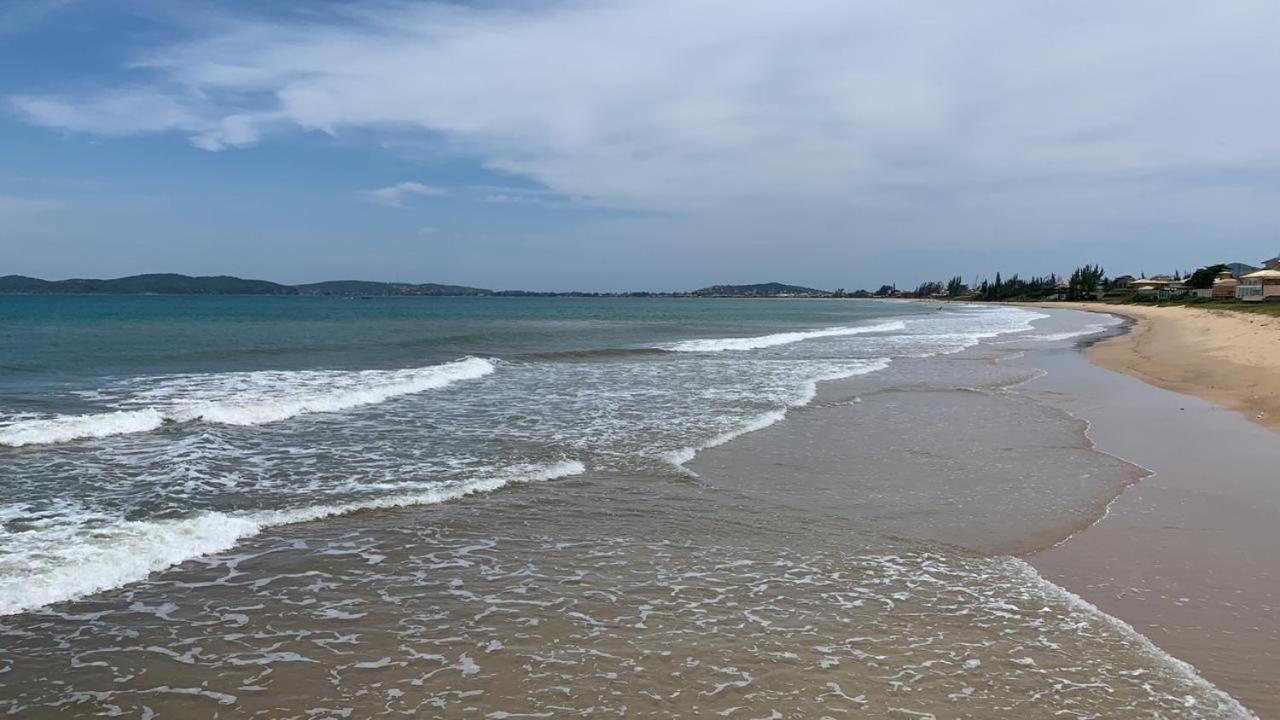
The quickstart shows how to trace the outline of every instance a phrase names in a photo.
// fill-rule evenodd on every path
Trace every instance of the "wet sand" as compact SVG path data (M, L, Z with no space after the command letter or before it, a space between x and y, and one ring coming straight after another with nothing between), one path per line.
M1069 307L1124 316L1137 321L1132 332L1095 345L1089 357L1103 367L1137 377L1163 388L1190 395L1236 410L1251 420L1280 433L1280 318L1219 310L1094 303L1072 303ZM1063 307L1062 303L1040 307Z
M1280 445L1274 434L1236 413L1207 401L1152 386L1132 377L1081 362L1078 351L1037 352L1032 363L1048 372L1021 390L1087 420L1096 448L1147 468L1152 474L1121 493L1102 520L1061 544L1028 557L1045 576L1133 626L1175 656L1194 665L1204 677L1241 700L1263 718L1280 718L1280 522ZM1157 348L1172 359L1151 371L1167 378L1207 360L1212 351L1169 345L1194 325L1165 330L1161 320L1140 324L1136 338L1122 337L1099 344L1090 356L1101 365L1123 367ZM1214 398L1227 392L1214 387Z

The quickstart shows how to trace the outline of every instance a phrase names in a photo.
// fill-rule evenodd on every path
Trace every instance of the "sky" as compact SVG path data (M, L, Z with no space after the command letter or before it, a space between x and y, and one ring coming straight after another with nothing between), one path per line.
M1270 0L1082 0L1066 3L1043 0L804 0L651 0L436 2L77 0L5 0L0 10L0 271L55 279L160 272L236 275L292 283L339 279L456 283L497 289L678 290L719 283L779 282L848 289L946 278L1064 273L1083 263L1100 263L1112 275L1183 271L1218 261L1254 262L1280 253L1280 3Z

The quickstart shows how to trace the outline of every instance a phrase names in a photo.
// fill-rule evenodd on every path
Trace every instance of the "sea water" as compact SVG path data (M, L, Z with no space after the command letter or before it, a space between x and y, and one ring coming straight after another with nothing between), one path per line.
M1108 328L1009 307L855 301L665 299L0 297L0 483L0 707L19 715L346 717L397 714L455 717L649 716L802 717L853 713L889 717L1247 717L1247 710L1125 625L1042 579L1018 556L1088 525L1137 474L1131 466L1092 451L1073 419L1010 393L1026 373L1000 364L1009 343L1063 343Z

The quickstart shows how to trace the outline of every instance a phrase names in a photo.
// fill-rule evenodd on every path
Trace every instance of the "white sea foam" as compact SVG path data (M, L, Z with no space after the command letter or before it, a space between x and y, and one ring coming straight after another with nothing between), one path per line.
M333 413L383 402L394 397L442 388L459 381L479 378L494 372L496 366L487 359L469 357L446 364L397 370L341 371L266 371L180 376L157 379L149 378L132 381L133 393L118 403L123 409L105 413L16 420L0 427L0 445L15 447L152 431L169 422L205 422L243 426L275 422L308 413Z
M963 305L960 312L911 319L908 323L908 333L890 336L883 341L884 351L891 353L899 353L904 356L924 358L961 352L987 340L1001 336L1025 333L1034 329L1033 321L1051 317L1045 314L1021 308L994 306Z
M723 445L743 435L762 430L784 420L790 408L799 407L809 404L816 396L819 382L843 379L875 372L887 368L891 361L887 358L878 358L859 362L851 367L846 367L831 371L810 379L803 384L799 393L787 403L786 407L774 409L755 415L736 427L717 434L696 447L685 447L662 454L661 458L683 470L685 463L692 461L699 451Z
M1051 333L1026 335L1018 339L1045 341L1047 342L1060 341L1103 333L1119 324L1119 320L1111 322L1092 323L1081 328L1074 330Z
M812 330L780 333L751 337L696 339L659 346L659 349L675 352L715 352L758 349L790 344L814 338L855 335L873 333L902 331L907 326L901 321L896 320L864 326L822 328Z
M1181 674L1195 685L1199 691L1213 699L1217 706L1216 710L1229 716L1246 720L1256 720L1257 716L1229 694L1221 690L1203 677L1195 666L1168 653L1126 622L1105 612L1078 595L1046 579L1030 564L1020 559L1008 558L1009 562L1024 574L1029 584L1039 586L1050 597L1058 596L1084 613L1098 618L1114 628L1154 661Z
M337 504L239 513L203 512L186 518L139 521L121 520L106 521L98 512L75 515L63 509L63 521L39 520L28 530L10 534L0 565L0 616L17 613L143 580L150 574L198 557L227 550L238 542L271 527L309 521L366 510L442 503L474 494L490 492L511 484L553 480L585 472L585 466L575 460L543 465L517 465L492 476L456 483L429 485L417 490Z
M99 438L115 435L150 431L159 428L165 421L164 414L152 408L136 410L127 410L87 415L68 415L39 419L16 420L0 427L0 445L15 447L30 445L59 443L82 439Z

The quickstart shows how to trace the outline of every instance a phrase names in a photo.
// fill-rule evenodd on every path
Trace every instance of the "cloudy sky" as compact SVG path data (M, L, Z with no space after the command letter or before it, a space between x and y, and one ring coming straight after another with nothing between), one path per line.
M525 289L681 289L719 282L779 281L849 288L960 275L1065 272L1082 262L1099 262L1114 274L1182 270L1217 260L1257 261L1280 251L1280 4L1272 0L1172 1L902 0L602 0L595 2L219 2L8 0L0 10L0 271L54 278L155 272L224 273L294 282L339 278L429 281Z

